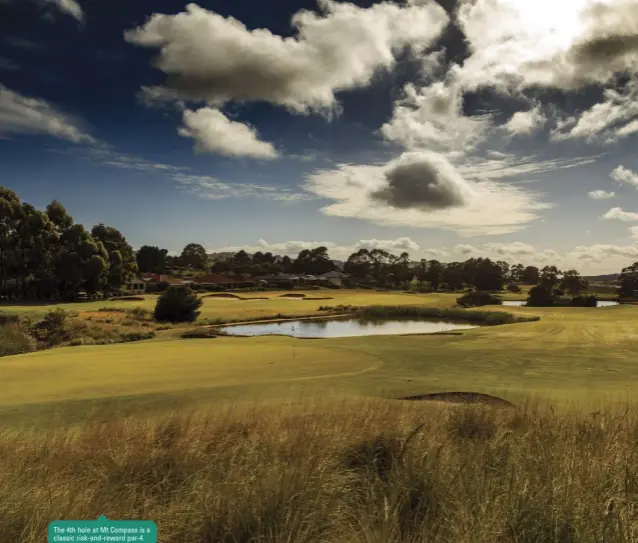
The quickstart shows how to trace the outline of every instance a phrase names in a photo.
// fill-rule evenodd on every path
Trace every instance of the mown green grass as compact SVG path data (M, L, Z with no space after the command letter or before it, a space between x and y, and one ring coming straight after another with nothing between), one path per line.
M203 302L199 321L233 320L275 317L279 314L292 315L305 315L317 313L320 306L357 305L426 305L445 307L454 307L457 295L444 293L426 294L409 294L397 292L383 292L356 290L330 290L317 291L293 291L311 298L331 297L331 300L307 300L288 298L281 296L291 291L276 291L239 293L241 297L265 296L269 300L241 300L229 298L218 298L202 295ZM102 301L56 304L0 304L0 311L8 313L23 314L44 314L53 309L59 308L77 312L95 312L102 308L119 309L131 309L137 307L152 311L157 301L157 295L144 295L144 301Z
M237 398L245 400L301 394L324 394L327 390L346 395L392 397L449 390L465 390L498 394L510 399L530 393L556 399L591 402L604 397L633 395L638 381L638 308L630 305L605 308L508 308L512 313L523 316L541 316L541 321L476 328L456 336L376 336L314 340L274 337L156 340L122 345L73 347L0 359L0 373L5 384L0 395L0 412L10 409L17 418L21 409L37 409L36 404L48 404L45 414L51 412L57 402L75 400L78 413L97 401L111 401L114 397L161 407L164 398L170 404L202 403ZM479 309L501 311L501 307Z

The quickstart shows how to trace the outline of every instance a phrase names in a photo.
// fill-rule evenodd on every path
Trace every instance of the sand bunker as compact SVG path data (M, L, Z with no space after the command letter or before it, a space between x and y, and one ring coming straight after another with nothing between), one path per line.
M516 407L513 403L498 397L475 392L441 392L397 398L401 400L418 401L433 401L459 403L478 403L501 406Z
M231 300L246 301L267 300L270 298L264 297L241 297L235 294L231 293L216 293L214 294L210 294L203 297L208 298L213 298Z

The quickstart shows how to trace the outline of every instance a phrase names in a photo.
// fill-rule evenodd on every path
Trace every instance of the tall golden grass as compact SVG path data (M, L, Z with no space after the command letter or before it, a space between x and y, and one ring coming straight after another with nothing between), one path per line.
M112 417L107 420L92 420L80 427L40 431L5 429L0 433L0 542L45 542L48 522L59 519L94 519L103 514L112 519L151 519L157 523L161 543L302 542L368 543L385 542L625 542L638 541L638 411L632 406L593 413L573 409L556 412L539 402L530 401L520 409L481 406L353 399L336 402L296 403L177 412L155 419Z

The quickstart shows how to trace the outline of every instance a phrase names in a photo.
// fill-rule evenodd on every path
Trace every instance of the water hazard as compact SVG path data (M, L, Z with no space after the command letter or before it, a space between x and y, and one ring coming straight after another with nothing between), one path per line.
M450 322L415 320L384 320L374 321L354 319L335 319L333 320L304 320L270 323L261 323L223 327L219 330L230 335L248 336L281 335L302 338L328 338L382 335L426 334L476 328L476 325L454 323Z

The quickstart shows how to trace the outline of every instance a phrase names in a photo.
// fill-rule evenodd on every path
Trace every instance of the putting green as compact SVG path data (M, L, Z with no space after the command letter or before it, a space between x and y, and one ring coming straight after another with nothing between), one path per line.
M538 322L479 328L465 331L459 336L380 336L318 340L302 340L283 337L226 338L195 340L151 341L110 346L72 347L0 359L0 372L4 384L0 397L0 406L23 406L29 404L155 395L156 403L162 403L162 396L203 401L222 398L247 399L263 395L302 390L320 394L330 391L353 395L395 397L449 390L468 390L510 397L521 393L580 400L622 395L633 396L638 382L638 306L618 306L606 308L509 308L513 313L542 316Z

